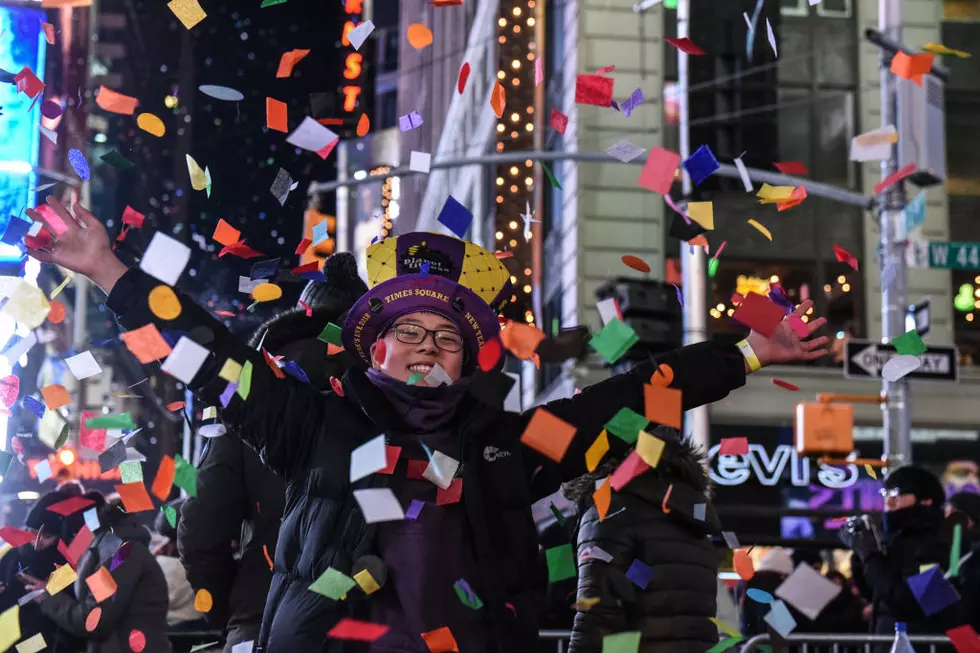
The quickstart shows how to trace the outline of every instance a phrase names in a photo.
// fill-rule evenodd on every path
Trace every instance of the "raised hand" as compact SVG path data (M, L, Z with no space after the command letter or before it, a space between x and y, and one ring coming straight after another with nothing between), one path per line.
M777 327L770 339L752 330L747 339L762 365L768 365L800 361L810 361L829 354L827 347L830 339L826 336L810 339L815 332L826 324L826 319L821 317L806 323L807 332L806 339L801 339L790 324L793 317L802 318L813 306L812 300L805 300L791 314L783 319Z
M27 209L27 213L33 220L41 222L52 237L52 242L47 249L29 249L29 254L40 261L53 263L88 277L108 293L127 269L112 251L108 235L102 223L86 209L75 203L73 215L58 199L48 196L47 203L61 223L33 209Z

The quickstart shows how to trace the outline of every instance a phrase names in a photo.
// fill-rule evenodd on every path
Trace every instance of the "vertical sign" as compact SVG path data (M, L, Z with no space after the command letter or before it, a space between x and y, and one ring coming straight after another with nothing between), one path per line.
M343 74L344 79L343 92L343 116L353 113L357 107L359 98L362 92L363 56L360 52L352 51L346 55ZM342 34L342 46L351 46L348 34L361 22L363 10L363 0L344 0L344 10L347 15Z

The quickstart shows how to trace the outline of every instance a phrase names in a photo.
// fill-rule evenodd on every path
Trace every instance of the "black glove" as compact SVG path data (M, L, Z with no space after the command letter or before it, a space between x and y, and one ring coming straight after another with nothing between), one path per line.
M868 523L864 519L855 517L848 520L846 524L839 532L839 537L843 543L857 555L864 562L872 553L880 553L877 537Z

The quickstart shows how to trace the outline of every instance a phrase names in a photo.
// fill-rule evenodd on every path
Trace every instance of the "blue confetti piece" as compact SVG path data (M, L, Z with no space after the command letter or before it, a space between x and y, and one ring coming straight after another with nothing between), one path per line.
M425 261L420 267L419 272L419 278L424 279L429 275L431 265L429 261Z
M706 504L702 503L693 505L693 518L699 521L704 521L706 516Z
M439 223L445 226L459 238L463 240L473 220L473 214L463 205L453 197L449 196L437 219Z
M692 183L697 186L719 169L720 165L709 146L703 145L689 158L683 162L683 166L687 171L691 178Z
M757 0L757 2L747 31L746 40L746 50L747 58L750 63L753 61L754 43L758 21L764 0Z
M301 274L301 278L308 281L326 281L326 278L322 271L318 270L316 271L312 271Z
M181 337L190 335L184 331L166 330L162 330L161 335L163 338L171 348L175 347Z
M423 501L415 499L411 503L409 507L405 513L406 519L415 520L417 519L419 515L425 504Z
M677 299L679 304L682 309L684 306L683 296L680 288L675 284L673 284L675 289Z
M227 407L235 393L238 387L236 383L229 382L225 389L220 396L220 403L223 408L227 408Z
M754 601L763 604L769 604L774 602L774 597L769 592L756 588L751 588L747 590L747 596Z
M653 568L640 561L635 559L627 571L626 576L636 585L641 589L646 589L653 575Z
M309 383L310 381L307 375L295 361L288 360L283 367L283 371L304 383Z
M83 153L76 149L71 149L68 154L69 162L76 173L82 181L88 181L90 178L90 171L88 163Z
M31 227L33 223L15 217L11 217L2 239L2 242L9 245L17 244L24 237Z
M43 403L40 402L32 396L28 395L23 398L23 406L35 414L39 419L43 417L46 409Z

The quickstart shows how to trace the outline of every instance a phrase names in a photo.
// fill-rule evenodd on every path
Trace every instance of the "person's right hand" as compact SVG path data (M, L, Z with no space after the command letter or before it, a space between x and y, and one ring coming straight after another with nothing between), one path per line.
M127 269L112 251L108 235L103 224L87 210L75 203L75 215L68 211L58 199L48 196L47 204L63 223L64 227L52 225L52 221L36 210L27 209L28 216L42 224L53 237L51 245L45 250L29 249L30 255L41 261L56 264L88 277L108 293Z

